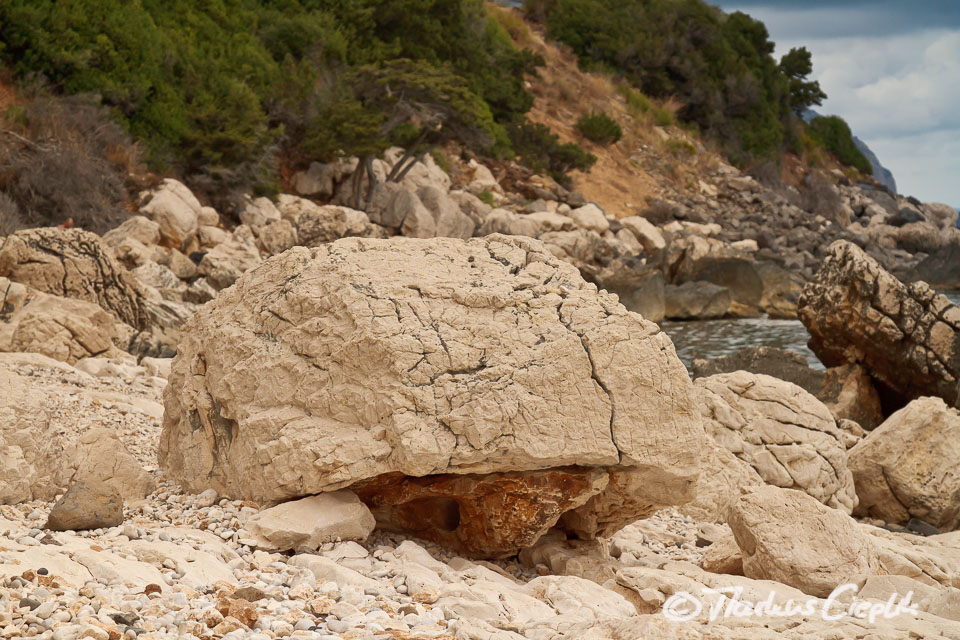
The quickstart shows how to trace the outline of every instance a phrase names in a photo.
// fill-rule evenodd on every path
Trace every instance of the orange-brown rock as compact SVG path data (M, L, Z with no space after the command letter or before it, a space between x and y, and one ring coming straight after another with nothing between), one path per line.
M395 473L387 474L355 484L351 488L370 508L380 528L407 532L438 543L464 554L483 557L503 557L515 554L520 549L531 545L553 526L564 512L581 505L607 487L607 473L598 469L570 467L543 471L464 475L445 474L420 477L410 477Z

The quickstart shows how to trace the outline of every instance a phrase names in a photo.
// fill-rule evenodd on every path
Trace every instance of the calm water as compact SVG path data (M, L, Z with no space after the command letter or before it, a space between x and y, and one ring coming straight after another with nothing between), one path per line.
M800 321L756 318L752 319L729 319L682 322L664 322L660 325L673 341L679 356L688 370L692 370L692 361L697 358L711 359L733 353L747 346L770 346L791 350L803 355L811 367L823 370L823 366L806 344L810 336ZM960 292L943 292L952 301L960 306Z

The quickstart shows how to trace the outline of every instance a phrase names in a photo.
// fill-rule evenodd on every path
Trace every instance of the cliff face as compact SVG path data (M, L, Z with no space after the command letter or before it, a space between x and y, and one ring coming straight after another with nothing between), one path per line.
M873 174L874 178L895 193L897 193L897 188L896 181L891 171L882 165L879 159L876 155L865 142L856 136L853 136L854 143L861 152L868 160L873 168Z

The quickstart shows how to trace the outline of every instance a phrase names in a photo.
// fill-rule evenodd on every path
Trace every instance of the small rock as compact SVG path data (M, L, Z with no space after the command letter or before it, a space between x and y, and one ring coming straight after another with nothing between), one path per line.
M44 528L56 531L74 531L114 527L123 524L123 502L119 494L102 484L79 481L71 484L66 493L53 507Z

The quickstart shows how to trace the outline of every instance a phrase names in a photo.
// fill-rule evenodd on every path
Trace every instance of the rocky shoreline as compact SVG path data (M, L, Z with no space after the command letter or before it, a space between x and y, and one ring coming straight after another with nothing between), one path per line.
M519 185L537 199L507 193L481 164L457 185L429 159L397 183L378 180L367 213L348 208L350 164L317 165L294 180L301 195L246 201L232 226L175 180L144 194L138 214L103 236L65 228L18 230L0 245L0 638L97 639L229 638L530 640L577 639L960 638L960 511L958 357L960 309L921 281L906 285L897 278L957 240L956 215L860 185L813 184L798 203L723 165L689 202L654 202L644 214L617 220L546 180ZM827 371L812 372L799 357L759 350L714 362L695 361L692 381L668 338L651 319L757 315L801 318ZM718 591L733 589L741 606L715 606ZM374 175L386 176L395 153L374 163Z

